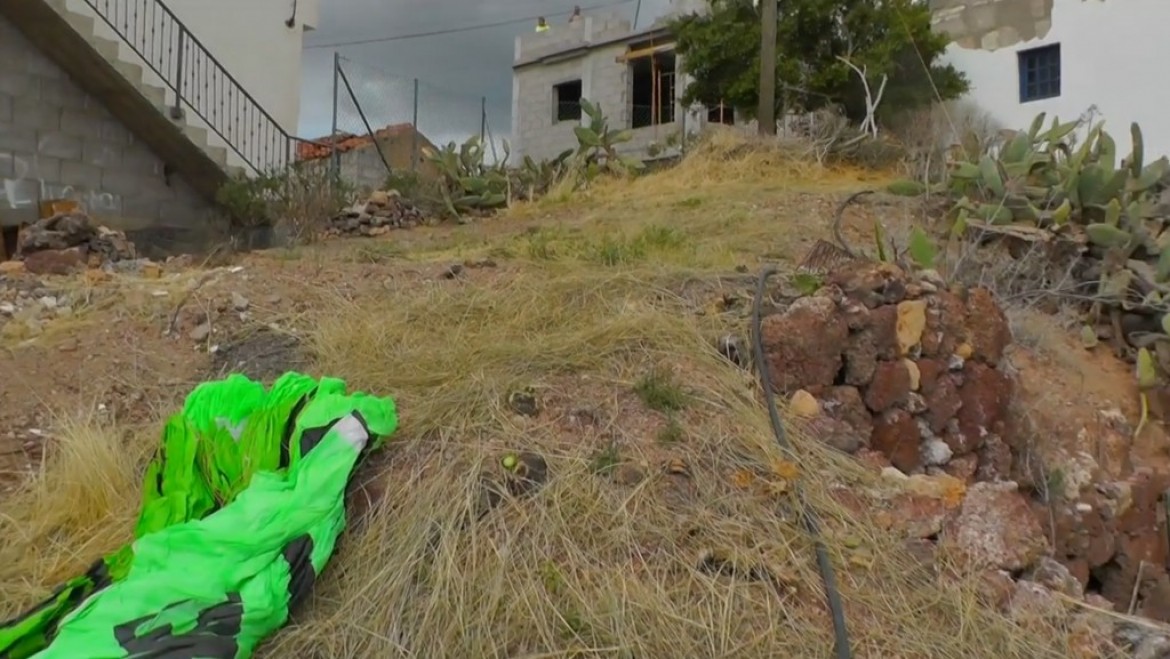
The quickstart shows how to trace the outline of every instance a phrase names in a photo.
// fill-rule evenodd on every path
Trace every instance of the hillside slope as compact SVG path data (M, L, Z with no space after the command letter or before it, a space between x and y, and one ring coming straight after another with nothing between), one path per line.
M797 422L792 425L798 460L783 455L773 435L754 374L719 353L718 338L746 335L756 272L767 262L791 269L827 227L839 199L884 180L859 171L821 169L776 149L712 149L672 169L629 182L609 181L569 198L545 200L466 227L422 229L249 255L222 269L171 266L159 277L13 278L5 285L29 289L26 301L52 296L33 331L11 319L0 364L6 380L0 400L0 458L11 492L0 495L0 617L11 616L130 535L142 465L157 441L160 420L196 382L233 368L266 378L301 367L398 400L402 423L398 437L366 470L351 499L351 529L307 609L261 650L269 657L830 657L834 634L814 553L792 495L798 483L823 519L825 541L835 565L856 657L909 658L1106 656L1113 615L1062 597L998 599L983 573L932 556L907 526L959 507L964 489L948 490L946 480L911 493L862 461L834 450ZM1022 397L1075 432L1099 409L1133 410L1126 369L1085 360L1048 317L1025 310L1015 324ZM851 212L849 224L864 233L872 216L898 227L919 210L917 201L881 197ZM548 474L537 487L512 484L500 461L524 451L541 457ZM1040 395L1079 400L1078 410L1054 416ZM492 497L484 483L502 483L508 494Z

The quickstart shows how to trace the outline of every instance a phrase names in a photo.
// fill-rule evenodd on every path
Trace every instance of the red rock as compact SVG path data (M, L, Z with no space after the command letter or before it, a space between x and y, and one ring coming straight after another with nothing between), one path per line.
M846 422L823 415L821 415L805 422L806 429L810 436L815 437L824 444L848 454L855 454L869 438L862 436L851 426Z
M1061 558L1060 562L1073 578L1077 580L1081 587L1082 594L1090 579L1091 573L1088 563L1084 558Z
M1068 626L1068 651L1067 658L1072 659L1099 659L1103 657L1116 656L1116 646L1112 643L1113 631L1113 622L1108 617L1101 615L1094 611L1089 610L1074 614ZM1111 604L1106 601L1105 610L1111 610Z
M969 333L969 342L973 349L973 358L991 365L997 365L1002 358L1005 349L1012 339L1010 328L1006 317L987 289L979 287L970 289L966 304L966 322Z
M848 297L871 308L883 303L897 303L905 294L905 272L892 263L855 261L834 269L827 278L827 283L837 287Z
M64 249L50 250L43 250L30 253L24 256L24 265L27 272L38 275L67 275L85 271L87 262L85 251L77 246Z
M870 442L871 448L880 451L889 458L892 465L908 475L921 467L920 442L920 430L915 420L906 410L894 409L884 413L875 420Z
M926 396L927 411L924 415L932 431L940 434L947 426L949 421L955 417L962 405L959 389L955 376L946 373L938 377L931 393ZM976 443L962 440L950 445L957 455L963 455L977 448Z
M854 428L860 435L868 440L873 428L873 417L865 405L858 389L850 386L838 386L830 389L821 397L821 404L826 414L831 417L845 422Z
M966 339L966 331L964 325L966 310L962 300L949 291L941 291L927 298L926 326L922 339L922 356L930 358L948 359L954 352L957 344Z
M909 539L927 539L940 533L948 513L945 503L941 498L909 493L898 495L892 502L886 518L888 528L897 532L903 537Z
M1164 622L1170 621L1170 579L1163 568L1157 568L1153 577L1147 581L1144 576L1150 571L1148 566L1143 573L1143 587L1140 592L1141 604L1136 613L1141 616Z
M991 367L969 360L963 367L963 381L959 389L960 407L956 414L959 424L959 430L966 436L965 440L976 446L980 444L982 438L989 434L1000 434L1003 430L1013 392L1013 382L1007 375Z
M844 353L845 367L845 384L855 386L865 386L872 380L877 364L877 351L874 340L874 332L870 328L851 335Z
M881 452L863 447L854 457L863 465L869 468L876 473L880 473L884 468L892 466L888 458Z
M946 363L940 360L923 358L917 361L920 375L920 391L923 395L928 396L933 392L941 376L948 372Z
M1040 558L1036 565L1025 575L1026 579L1040 584L1055 592L1061 593L1077 599L1081 598L1083 594L1083 584L1066 566L1055 560L1046 556Z
M869 332L877 359L892 360L898 357L897 324L898 314L896 305L885 305L872 310L870 314Z
M1106 521L1102 515L1105 505L1099 494L1089 490L1076 502L1061 501L1055 504L1035 503L1034 515L1051 527L1047 534L1055 540L1055 555L1064 557L1069 560L1082 559L1086 562L1088 569L1096 569L1111 561L1116 553L1116 526ZM1079 503L1084 509L1078 509Z
M1155 474L1145 469L1140 469L1127 481L1128 502L1118 514L1117 525L1119 530L1125 533L1143 533L1154 527L1159 525L1158 518L1160 514L1161 503L1160 498L1163 492L1170 487L1170 477L1163 474Z
M956 478L965 483L969 484L974 482L978 463L978 456L972 454L953 457L947 465L943 467L944 472L951 476Z
M784 313L771 315L763 320L761 329L763 345L772 380L779 393L787 395L798 389L811 390L815 387L827 387L832 385L842 365L842 356L848 336L848 328L835 302L826 297L815 296L797 299Z
M1006 607L1015 588L1015 582L1007 572L997 569L988 569L981 574L977 589L980 600L989 608L1000 609Z
M1033 565L1048 552L1049 543L1027 500L1012 482L977 483L970 488L957 514L946 524L942 537L942 544L948 551L971 566L991 567L1012 571L1025 569Z
M1167 555L1166 536L1166 530L1153 525L1140 533L1120 535L1116 560L1124 558L1126 563L1136 564L1144 561L1156 565L1165 565Z
M841 305L841 310L849 329L854 332L868 328L871 324L870 311L866 306L855 301L846 299Z
M877 413L885 411L897 405L904 404L910 392L911 382L910 372L902 361L882 362L878 363L871 382L865 392L864 399L867 407Z
M1056 594L1041 584L1025 580L1017 581L1005 611L1012 620L1027 627L1035 626L1037 630L1042 629L1046 631L1056 624L1062 622L1066 614L1066 606Z
M1133 463L1131 452L1133 447L1133 428L1129 421L1119 409L1099 410L1096 417L1098 422L1091 432L1088 428L1081 430L1086 436L1080 445L1095 448L1095 453L1100 459L1102 469L1114 478L1120 478Z
M987 435L978 451L979 460L976 475L976 481L998 481L1010 479L1012 473L1013 457L1010 447L996 435Z

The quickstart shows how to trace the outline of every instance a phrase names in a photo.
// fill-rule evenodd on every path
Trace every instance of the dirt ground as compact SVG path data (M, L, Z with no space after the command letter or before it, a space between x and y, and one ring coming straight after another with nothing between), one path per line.
M59 434L82 423L148 436L198 382L237 370L265 380L289 369L319 370L345 364L347 344L321 345L323 334L383 346L364 356L361 372L335 373L362 387L402 387L403 444L391 447L368 488L391 499L389 512L414 502L458 499L462 492L441 493L433 477L453 468L445 455L474 443L480 460L518 446L531 447L554 460L586 455L582 468L612 474L596 498L630 514L686 518L676 529L630 537L624 560L630 570L661 571L660 557L780 542L729 520L741 520L748 505L730 498L735 487L695 477L696 465L726 475L759 469L759 460L725 450L730 437L768 436L750 372L728 369L707 376L707 362L679 359L672 376L682 382L716 383L757 415L749 425L709 413L702 404L672 413L650 410L635 389L645 376L633 357L602 353L609 337L627 347L637 330L661 321L641 278L706 334L745 324L753 274L765 263L779 262L790 268L828 231L833 209L850 192L882 184L883 178L854 171L814 172L805 167L770 161L774 176L750 176L731 167L709 185L658 173L651 180L610 184L569 199L551 199L467 226L409 229L374 238L339 239L312 246L240 255L214 269L197 263L168 265L157 279L135 274L66 277L0 276L0 302L20 288L33 310L0 317L0 487L10 490L39 473ZM1154 422L1132 445L1100 447L1102 412L1115 411L1135 425L1138 413L1134 374L1102 349L1087 352L1056 318L1028 309L1008 311L1018 341L1008 357L1020 380L1019 403L1034 419L1040 451L1055 460L1084 451L1123 474L1137 465L1168 470L1165 428ZM380 641L321 640L325 630L345 627L335 614L322 613L278 638L271 651L326 656L379 656L403 640L388 636ZM851 209L846 233L864 245L873 219L880 219L896 231L920 210L916 201L882 195ZM323 604L360 596L354 561L371 559L355 548L317 599ZM451 636L436 656L456 656L453 648L520 657L539 651L519 634L490 646ZM986 656L952 648L933 655L928 643L882 654L890 638L873 636L862 656ZM532 323L516 327L480 326L504 309L531 303ZM545 527L526 532L558 562L574 550ZM508 410L516 387L530 387L539 412ZM522 358L494 349L492 338L535 346ZM579 565L573 578L601 586L614 576ZM828 626L823 616L795 607L793 625ZM72 568L62 563L40 575L26 597ZM614 315L604 327L572 315L602 308ZM763 656L763 647L735 650L730 641L711 655ZM793 582L814 581L810 563L790 565ZM707 406L720 398L695 384L691 395ZM854 614L864 618L885 606L876 600ZM411 372L398 372L408 355L421 360ZM856 577L854 591L881 575ZM663 651L686 646L655 638ZM801 592L800 599L819 603L820 593ZM569 340L595 352L570 353ZM536 297L554 292L564 280L563 298ZM459 357L495 365L477 369ZM547 495L586 505L560 491ZM444 341L458 356L443 356ZM374 495L358 508L379 505Z

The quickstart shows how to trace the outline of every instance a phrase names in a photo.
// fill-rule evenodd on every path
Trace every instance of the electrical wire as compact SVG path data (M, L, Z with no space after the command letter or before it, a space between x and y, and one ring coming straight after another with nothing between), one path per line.
M795 486L795 494L805 529L813 539L818 567L825 587L827 604L832 618L835 638L835 656L839 659L853 659L841 595L838 589L834 570L821 534L819 515L806 503L802 486L797 482ZM783 452L789 456L793 456L794 450L789 440L779 413L769 371L764 360L761 309L767 281L776 271L775 267L769 266L760 273L752 311L752 327L754 360L764 392L764 396L775 437Z
M533 15L494 22L444 29L382 37L306 45L305 50L370 44L444 35L498 27L535 20L541 17L559 16L572 14L571 10L550 13ZM582 12L613 7L633 2L635 0L618 0L610 2L581 7Z

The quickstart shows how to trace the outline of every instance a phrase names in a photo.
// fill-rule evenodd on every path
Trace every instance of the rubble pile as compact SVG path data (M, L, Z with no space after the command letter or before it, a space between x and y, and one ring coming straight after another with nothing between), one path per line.
M45 274L64 275L107 264L136 258L136 248L123 233L94 223L86 214L79 212L69 212L54 215L23 228L17 246L17 258L23 261L23 269L33 274Z
M1012 337L1005 316L985 289L949 290L937 274L929 271L913 277L892 264L858 263L833 271L815 293L791 299L763 320L762 335L768 367L779 394L804 398L814 408L808 416L815 436L846 452L876 451L905 474L949 474L964 482L1010 478L1016 439L1009 412L1014 380L998 365Z
M0 273L0 339L22 339L37 336L43 331L46 324L57 318L66 318L72 316L78 303L70 293L50 288L43 283L32 279L20 278L9 279Z
M366 201L359 202L330 220L324 232L328 236L376 236L385 234L394 229L416 227L424 222L424 216L418 208L405 199L395 190L373 192Z

